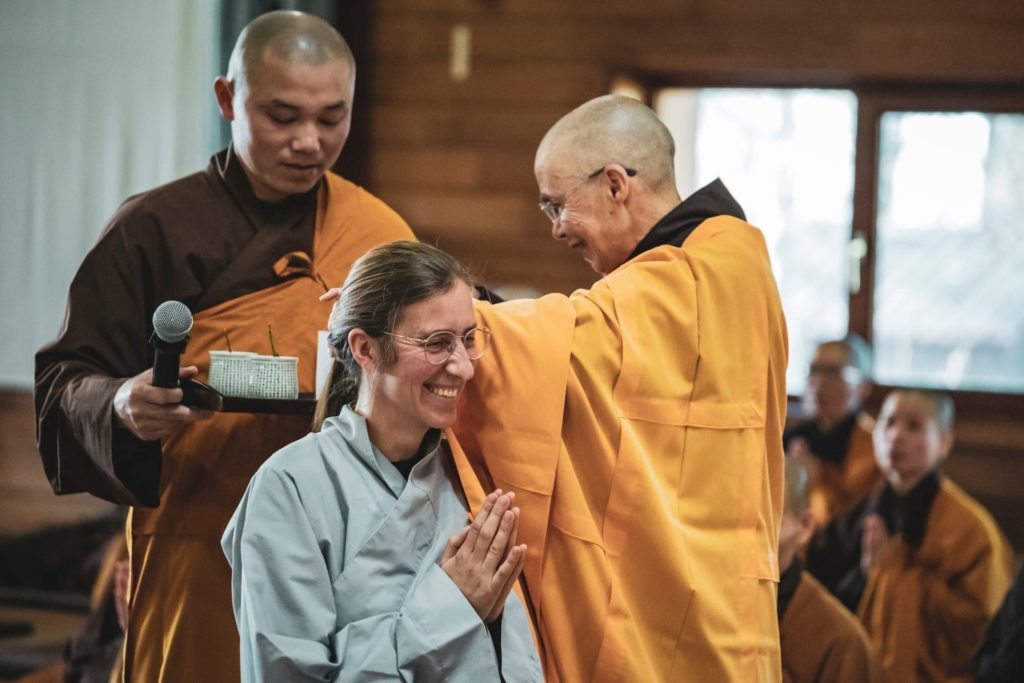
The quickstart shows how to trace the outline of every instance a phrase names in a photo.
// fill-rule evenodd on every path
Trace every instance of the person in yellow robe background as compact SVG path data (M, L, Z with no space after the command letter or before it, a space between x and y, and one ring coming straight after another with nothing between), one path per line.
M852 334L844 338L823 342L817 345L809 367L804 400L810 419L786 431L784 441L787 455L799 459L806 467L809 479L810 504L819 528L824 528L833 517L844 513L874 490L881 480L881 474L876 464L872 442L873 420L862 408L872 388L871 375L872 353L866 341L858 335Z
M953 482L943 476L939 467L952 450L954 407L949 395L915 390L896 390L885 399L874 434L877 459L888 483L873 498L862 524L860 568L867 579L857 612L870 635L888 681L970 681L970 662L988 621L996 611L1012 580L1013 553L1010 545L988 512Z
M787 457L785 464L785 496L779 542L780 579L778 605L783 679L785 683L878 683L881 679L881 672L866 631L856 617L805 570L801 555L816 529L816 520L810 504L808 475L804 466L797 458Z
M478 302L479 323L493 330L493 355L483 358L455 428L466 457L458 459L461 475L516 492L521 510L520 540L529 546L523 575L543 649L547 681L777 681L781 679L776 603L778 530L781 511L787 332L763 234L751 225L719 179L680 202L673 171L674 141L652 109L626 97L606 96L589 101L560 119L543 138L534 160L543 213L552 221L552 235L577 251L602 277L588 290L496 305Z

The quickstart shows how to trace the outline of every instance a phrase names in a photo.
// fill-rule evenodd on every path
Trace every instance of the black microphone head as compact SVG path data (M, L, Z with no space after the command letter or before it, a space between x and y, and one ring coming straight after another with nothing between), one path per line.
M162 341L168 343L177 343L184 339L192 329L193 323L192 315L187 306L178 301L170 300L163 303L155 310L152 320L155 335Z

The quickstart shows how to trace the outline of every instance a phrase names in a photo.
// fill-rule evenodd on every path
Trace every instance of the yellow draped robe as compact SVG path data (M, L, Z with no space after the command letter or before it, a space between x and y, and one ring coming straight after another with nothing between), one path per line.
M480 323L493 331L493 342L465 396L456 431L465 453L458 463L464 478L516 492L521 510L520 540L529 545L524 575L543 650L547 681L777 681L781 679L777 614L777 532L781 510L787 340L785 324L762 233L736 218L715 217L698 226L681 248L662 246L634 258L585 291L478 308Z
M881 672L866 632L856 617L833 596L811 575L804 570L796 591L791 600L780 623L780 637L784 683L880 683Z
M846 455L842 463L821 462L821 480L811 485L808 492L811 508L819 527L823 528L834 518L842 515L873 491L881 482L882 476L876 462L872 437L875 421L865 413L860 413L851 434Z
M998 608L1012 581L1013 551L1007 540L987 511L949 479L943 478L929 513L924 537L919 547L913 549L899 536L893 537L878 566L872 570L857 611L873 643L887 680L893 683L916 681L924 682L969 681L971 656L981 640L985 626Z

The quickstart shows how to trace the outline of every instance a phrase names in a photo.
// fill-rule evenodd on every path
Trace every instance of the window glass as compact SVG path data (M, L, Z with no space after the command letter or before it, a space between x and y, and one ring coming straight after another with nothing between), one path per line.
M762 230L766 236L789 327L790 359L787 381L789 394L801 394L815 345L820 341L842 337L848 328L848 242L851 234L856 116L856 97L850 91L797 89L667 89L657 92L654 106L676 139L676 173L680 194L684 197L719 176L746 211L748 221Z
M1024 114L888 112L881 117L880 133L876 271L873 329L877 379L883 383L956 389L1011 392L1024 392L1024 138Z

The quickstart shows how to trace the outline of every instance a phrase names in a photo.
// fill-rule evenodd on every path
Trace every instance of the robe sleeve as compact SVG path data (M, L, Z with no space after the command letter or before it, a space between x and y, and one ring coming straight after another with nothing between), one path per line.
M973 671L976 683L995 683L1012 680L1012 676L1024 670L1024 567L1018 570L1016 579L995 616L990 621L981 644L974 656Z
M39 351L35 358L35 396L37 444L49 482L56 493L88 492L112 502L152 507L157 505L161 463L159 441L144 442L116 424L112 398L123 381L145 370L151 361L147 343L155 274L164 266L150 262L151 243L158 241L156 219L145 215L126 218L124 207L85 259L71 284L65 321L56 340Z
M846 637L835 641L824 659L816 680L840 683L881 683L882 676L867 637L857 638L851 634Z
M994 588L1000 592L1005 589L1006 582L993 547L980 543L975 548L964 571L951 577L941 576L925 567L918 570L922 586L922 623L933 625L930 631L932 651L945 653L958 670L969 670L969 663L984 631L987 621L997 608L999 598L991 595ZM971 549L964 549L966 555Z
M963 556L957 572L941 572L913 561L906 547L901 545L887 553L878 568L871 572L898 573L898 584L894 585L892 595L919 595L918 615L906 615L908 624L916 622L921 629L931 657L946 671L968 672L972 655L980 639L989 616L996 609L988 607L986 594L990 591L990 587L1000 583L998 577L999 569L991 547L987 543L980 542L961 549ZM913 606L915 601L907 600L906 606Z
M265 469L254 477L221 542L232 568L233 605L241 639L241 667L243 681L353 681L366 679L403 681L422 680L498 680L497 664L488 630L461 592L438 565L432 563L398 610L339 625L332 582L323 553L331 542L318 537L294 481L286 473ZM332 537L342 537L344 529L331 529Z

